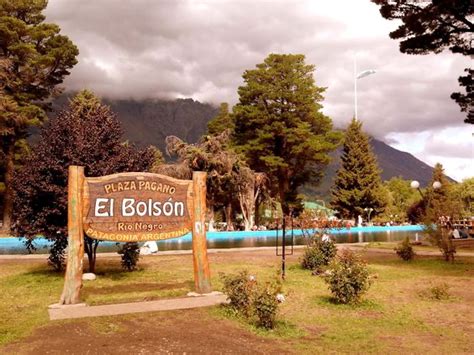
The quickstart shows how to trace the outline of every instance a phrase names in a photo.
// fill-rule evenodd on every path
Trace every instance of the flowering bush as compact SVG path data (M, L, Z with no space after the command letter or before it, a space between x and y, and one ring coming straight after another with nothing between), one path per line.
M328 265L333 259L336 255L337 251L336 246L334 242L330 240L326 241L322 241L315 237L313 237L310 243L306 246L301 263L302 267L306 269L313 270L319 269L323 266Z
M229 305L236 311L250 317L254 291L256 285L256 281L254 275L249 275L248 271L244 270L235 275L226 275L222 274L221 278L224 284L223 289L229 300Z
M365 262L361 260L358 256L348 250L344 250L341 255L334 260L330 265L329 269L323 276L330 290L337 302L346 304L349 303L357 303L361 297L369 288L371 284L371 281L368 269Z
M247 271L242 271L235 275L221 275L224 285L223 289L229 300L229 306L235 311L250 320L256 322L257 326L267 329L271 329L274 327L279 304L285 301L284 295L280 293L281 287L279 283L275 282L268 282L262 285L258 285L255 276L249 275Z
M278 309L279 301L282 295L278 298L279 292L279 286L274 283L266 283L265 285L257 288L254 297L253 308L254 314L257 318L257 325L266 329L273 329L274 327Z
M284 300L286 300L284 295L280 293L279 292L276 296L276 298L278 302L278 303L282 303L286 301Z

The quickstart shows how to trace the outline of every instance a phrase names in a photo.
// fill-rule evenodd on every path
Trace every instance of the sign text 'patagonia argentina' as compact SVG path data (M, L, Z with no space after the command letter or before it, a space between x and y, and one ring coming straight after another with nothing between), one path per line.
M93 238L105 240L130 241L157 240L178 237L191 231L192 209L192 181L175 179L156 174L144 173L123 173L95 178L86 178L84 186L84 229L86 234Z

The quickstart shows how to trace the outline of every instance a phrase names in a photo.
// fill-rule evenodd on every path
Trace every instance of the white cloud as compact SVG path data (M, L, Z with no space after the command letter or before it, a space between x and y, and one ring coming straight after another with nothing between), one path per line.
M397 27L397 22L384 20L378 12L378 7L368 0L208 0L204 1L180 0L173 1L136 0L132 2L116 0L87 1L79 0L50 0L46 12L48 21L58 23L62 29L80 48L79 63L65 83L69 89L76 90L87 87L104 96L115 98L165 98L188 97L217 104L224 101L235 103L237 99L237 87L242 84L242 73L260 63L270 52L301 53L306 55L308 63L316 65L315 79L318 85L328 87L323 104L325 113L332 117L336 125L345 126L353 115L353 56L357 52L359 70L376 69L377 73L358 82L359 117L370 134L382 139L400 139L401 145L409 151L416 145L409 140L418 139L424 142L418 156L429 163L434 156L434 147L424 143L428 136L434 137L448 127L459 127L465 116L449 95L458 89L457 77L463 74L463 69L471 65L469 58L449 53L421 56L406 55L399 52L398 42L390 39L387 34ZM451 166L448 171L451 176L469 173L464 162L470 159L472 153L462 149L456 158L439 155Z
M433 166L437 163L441 163L448 175L458 181L468 177L474 177L474 131L471 126L463 125L465 126L458 125L448 128L421 132L405 133L390 133L387 138L397 142L393 146L398 149L410 152L420 159Z

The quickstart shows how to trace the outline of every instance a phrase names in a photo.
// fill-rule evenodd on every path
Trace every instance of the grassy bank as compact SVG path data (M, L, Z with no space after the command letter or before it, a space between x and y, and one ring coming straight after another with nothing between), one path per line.
M434 352L466 353L474 347L472 335L474 312L474 258L461 257L453 264L446 263L439 257L421 257L410 263L402 262L393 255L377 253L368 248L360 250L368 261L372 273L376 275L375 282L362 303L356 306L335 305L323 280L300 268L297 255L289 257L287 279L283 285L287 300L281 307L279 326L272 332L264 332L232 316L230 321L245 332L252 332L260 337L273 339L291 352L303 353L326 352L422 352L429 348ZM85 283L83 291L84 300L89 304L100 304L183 296L194 287L191 255L169 255L165 256L146 257L140 262L141 270L131 273L123 272L120 267L119 259L110 257L98 260L97 281ZM62 288L63 276L49 271L43 260L0 260L0 318L0 344L6 344L30 335L35 329L51 326L47 316L47 305L57 302ZM279 260L271 250L253 252L210 254L214 289L221 288L218 272L230 273L246 268L260 280L267 280L275 276ZM446 300L432 299L432 288L447 284L449 296ZM121 322L137 316L128 315L109 318L107 324L113 329L121 329ZM212 319L229 319L228 314L222 308L211 308L206 310ZM94 329L100 329L104 319L87 319L80 322L86 322ZM79 321L64 321L70 324Z

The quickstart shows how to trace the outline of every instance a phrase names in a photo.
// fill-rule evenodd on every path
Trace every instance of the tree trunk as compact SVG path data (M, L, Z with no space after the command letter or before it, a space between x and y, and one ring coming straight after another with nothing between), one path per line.
M231 203L228 203L226 207L225 205L224 211L225 210L226 227L227 232L228 231L232 231L234 230L233 226L232 217L232 207Z
M3 225L2 229L7 233L9 233L11 228L11 223L13 204L13 191L12 186L14 171L14 158L15 146L14 141L8 145L6 154L5 171L5 187L6 187L4 195Z
M82 213L82 209L84 174L84 168L77 166L69 166L68 175L68 250L67 265L66 269L64 287L59 303L67 305L72 304L80 303L80 291L82 287L83 262L84 254L84 239Z
M88 257L88 262L89 266L88 268L88 272L93 273L95 273L96 259L96 253L99 242L100 241L87 237L85 237L85 251Z
M244 230L247 231L251 230L252 227L250 218L248 202L248 197L246 191L242 192L239 192L238 197L241 210L244 224Z
M246 231L250 231L252 228L251 223L249 219L244 219L244 230Z
M208 210L209 219L208 230L209 232L213 232L215 231L214 222L214 209L211 204L211 206Z
M90 272L96 273L95 272L96 260L97 252L97 248L99 244L100 241L99 240L95 240L94 242L93 257L93 271Z
M206 204L206 172L193 172L193 189L194 199L193 208L192 239L193 261L195 288L196 292L202 294L210 293L212 291L210 279L210 273L207 250L205 220Z
M238 194L238 198L243 218L245 231L249 231L254 227L255 199L255 179L254 179L240 190Z
M259 226L261 225L259 212L260 208L260 200L258 197L255 201L255 218L254 216L255 223L258 227Z
M283 218L289 215L289 208L288 204L286 200L286 194L288 193L289 187L289 181L287 176L287 172L283 170L280 174L279 185L279 194L281 206L282 210Z

